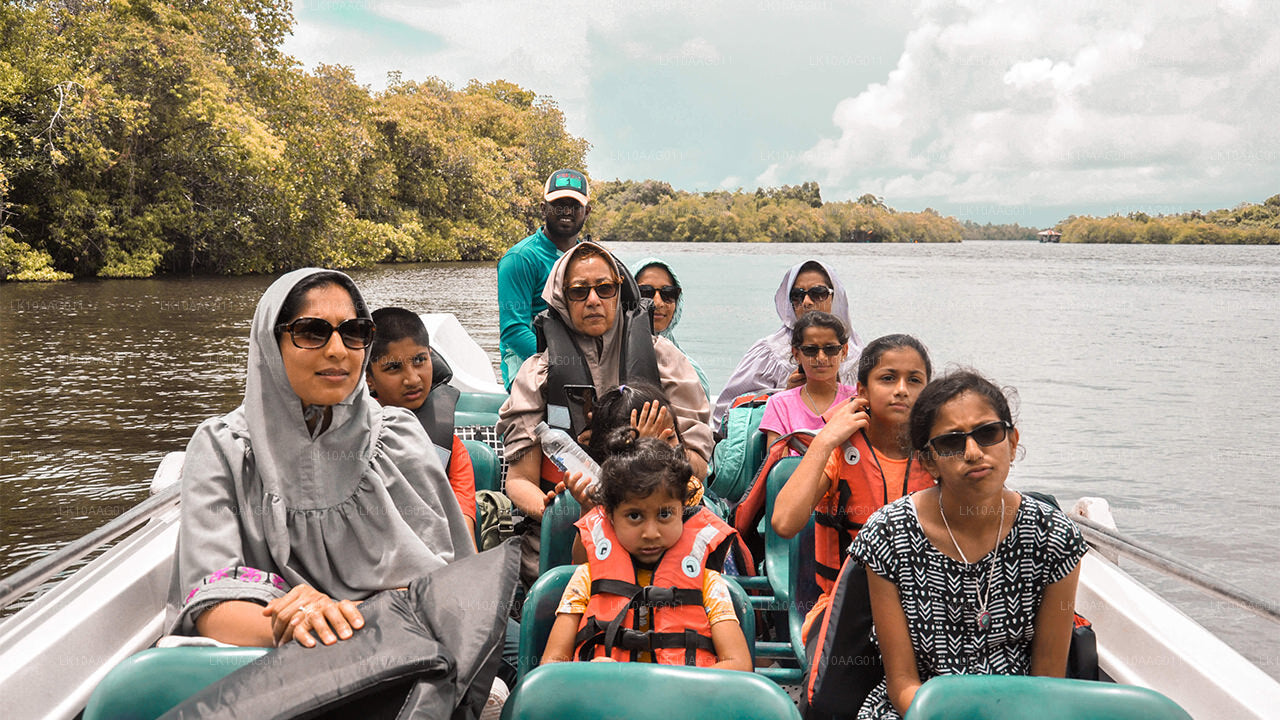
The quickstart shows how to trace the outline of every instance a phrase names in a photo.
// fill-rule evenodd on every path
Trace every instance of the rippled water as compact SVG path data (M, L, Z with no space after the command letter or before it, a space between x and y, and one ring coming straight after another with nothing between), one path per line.
M1085 494L1109 498L1121 530L1261 596L1280 598L1275 576L1280 567L1280 496L1273 491L1280 457L1280 248L1046 245L1022 243L968 243L960 245L622 245L617 249L625 261L656 254L670 260L686 289L686 310L676 336L718 387L751 342L778 327L772 298L786 266L816 256L834 265L849 288L854 324L865 341L889 332L912 332L928 344L936 367L970 364L1019 391L1021 436L1028 453L1014 468L1013 485L1054 493L1066 504ZM182 448L199 420L235 408L242 394L249 319L270 278L250 277L1 285L0 416L0 575L8 574L99 525L145 497L148 482L162 454ZM492 264L389 266L353 274L372 305L397 304L425 312L452 311L495 360L497 343L496 274ZM1137 570L1178 604L1279 677L1280 635L1275 626Z

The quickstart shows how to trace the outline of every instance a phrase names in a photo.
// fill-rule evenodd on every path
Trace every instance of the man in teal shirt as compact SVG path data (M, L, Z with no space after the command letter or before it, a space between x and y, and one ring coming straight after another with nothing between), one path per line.
M578 236L590 211L588 180L582 172L570 169L561 169L551 174L546 183L541 208L545 224L538 231L509 248L497 264L500 335L501 370L503 382L508 390L522 363L536 352L536 339L533 327L533 318L547 307L540 295L552 267L560 256L578 242Z

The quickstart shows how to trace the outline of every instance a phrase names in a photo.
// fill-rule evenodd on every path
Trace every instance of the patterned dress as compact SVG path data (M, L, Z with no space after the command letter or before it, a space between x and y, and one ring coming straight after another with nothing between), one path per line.
M873 571L896 585L905 615L921 681L943 674L1028 674L1035 621L1046 587L1071 573L1087 549L1079 530L1062 512L1024 494L1011 529L995 551L969 565L942 554L925 536L910 495L888 505L872 516L851 545L851 552ZM868 695L858 714L859 720L898 718L883 681ZM986 594L988 577L992 583L987 609L991 617L987 630L978 627L979 593ZM988 574L994 560L994 572Z

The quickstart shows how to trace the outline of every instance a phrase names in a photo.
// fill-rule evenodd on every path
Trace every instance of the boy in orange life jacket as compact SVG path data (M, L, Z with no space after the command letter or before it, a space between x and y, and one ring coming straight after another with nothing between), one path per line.
M752 671L752 665L746 639L737 620L725 580L706 566L708 556L735 532L706 508L698 508L682 519L692 470L682 450L655 438L641 438L633 427L622 427L611 431L606 440L608 458L602 467L599 485L590 492L597 503L576 523L589 561L577 568L566 589L541 661L545 663L575 660L654 662Z
M935 485L934 480L904 445L911 408L932 374L927 349L911 335L896 334L878 338L867 345L859 358L857 396L825 412L826 426L813 438L808 451L776 498L771 522L777 534L789 538L802 530L815 510L815 540L816 580L823 593L806 616L802 629L803 640L809 640L815 621L819 623L828 606L833 585L853 537L874 511L902 496Z
M453 408L457 400L457 391L444 384L448 378L441 379L440 387L433 387L434 370L430 352L428 332L420 317L414 312L399 307L385 307L371 313L377 330L369 350L370 358L366 378L371 394L384 406L398 406L412 411L424 427L436 448L467 525L470 537L475 538L476 506L474 470L467 448L453 432Z

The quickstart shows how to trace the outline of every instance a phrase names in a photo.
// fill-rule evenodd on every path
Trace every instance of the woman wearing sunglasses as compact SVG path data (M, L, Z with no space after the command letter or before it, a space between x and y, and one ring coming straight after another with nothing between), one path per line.
M446 564L475 552L461 512L429 438L414 416L401 408L381 408L362 383L375 328L361 295L349 276L331 271L304 269L286 274L269 287L257 306L250 331L248 370L243 404L231 413L202 422L188 445L183 470L180 534L170 598L170 618L174 634L201 635L234 645L333 644L356 636L366 622L357 603L382 590L400 588Z
M670 266L666 262L656 258L646 258L639 261L635 278L641 297L652 299L653 305L653 332L668 340L679 349L684 352L675 338L674 331L681 318L683 306L682 287ZM686 354L697 375L705 393L710 397L710 386L705 374L697 362Z
M1064 677L1074 618L1074 603L1080 560L1087 549L1078 529L1061 511L1005 487L1019 440L1007 397L999 387L973 371L959 371L929 384L920 394L910 414L909 441L938 485L889 504L867 521L850 550L866 567L875 633L884 662L885 679L865 698L858 718L898 718L905 715L919 686L932 677L947 674L1012 674Z
M804 382L803 376L794 364L791 342L793 328L797 319L810 311L817 310L834 314L848 330L850 346L839 371L840 381L852 386L856 377L857 358L862 349L862 341L851 322L846 292L833 269L821 261L811 260L795 265L787 271L775 295L775 305L783 327L760 340L749 348L719 394L712 416L712 427L718 429L733 400L741 394L779 388L795 388Z
M668 400L688 459L699 479L704 478L712 447L707 397L689 360L668 339L653 335L635 283L627 269L600 245L585 241L561 257L553 267L542 294L549 308L536 322L547 348L525 360L512 384L510 397L500 410L497 432L504 438L505 453L510 462L506 490L513 503L532 520L540 521L543 511L564 488L563 476L543 455L534 429L540 421L579 437L586 426L586 413L582 408L614 386L644 379L661 388ZM529 555L535 552L537 526L526 530L526 560L523 579L530 582L536 571L531 571Z

